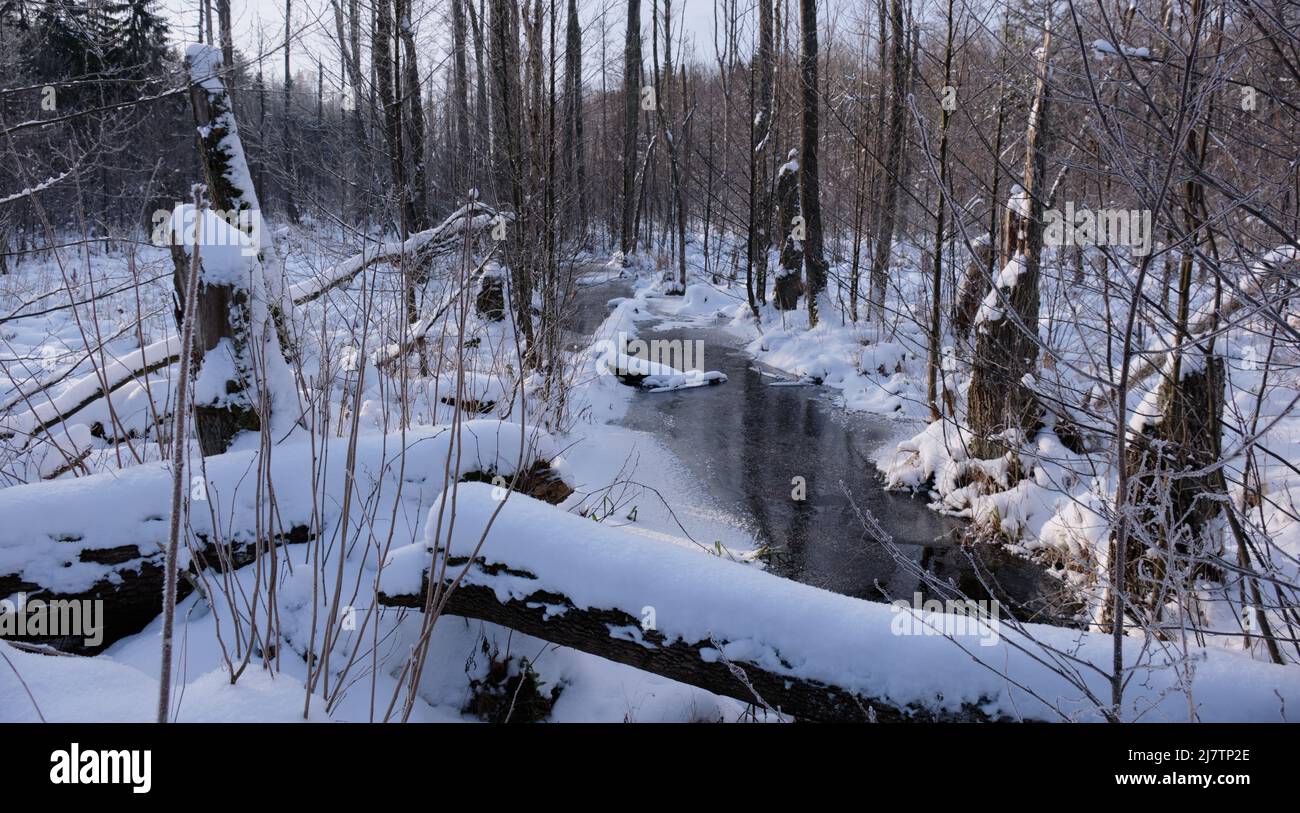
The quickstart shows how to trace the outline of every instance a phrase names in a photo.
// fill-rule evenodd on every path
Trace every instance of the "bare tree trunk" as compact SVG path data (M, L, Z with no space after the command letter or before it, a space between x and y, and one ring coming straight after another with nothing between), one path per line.
M567 10L565 52L564 98L563 175L568 193L566 197L567 222L575 224L577 234L585 241L588 217L586 186L586 166L582 106L582 33L576 0L569 0Z
M809 326L814 328L818 322L817 297L826 287L827 264L824 258L818 158L819 106L818 93L818 48L816 0L800 0L801 38L800 71L802 87L802 111L800 181L801 206L806 232L804 244L804 262L806 267Z
M293 135L291 118L292 102L292 79L290 59L292 32L291 20L292 0L285 0L284 74L283 97L282 141L285 156L284 179L284 191L286 211L291 222L295 223L299 222L300 217L294 195L294 186L296 182Z
M638 115L640 104L641 39L640 24L640 0L628 0L624 60L624 93L625 97L622 157L622 179L620 233L620 245L625 266L635 248L635 213L637 206L636 168L638 130Z
M456 157L452 160L454 191L457 195L465 194L468 190L470 172L473 168L468 90L467 47L467 30L464 4L469 0L449 0L452 8L452 104L454 119L453 124L456 147Z
M491 114L488 99L487 61L485 44L483 14L475 12L473 0L464 0L465 8L468 13L474 42L476 78L475 101L475 137L474 142L476 169L479 174L475 182L481 182L483 170L490 151Z
M353 40L352 37L360 37L355 16L349 21L350 28L345 34L345 22L340 0L331 0L335 22L335 28L343 64L348 80L353 89L353 108L351 112L352 123L358 146L364 147L366 143L365 127L362 117L362 90L364 86L361 72L359 54L359 40ZM355 5L355 0L350 5Z
M409 213L406 206L404 159L401 122L401 112L396 95L394 70L393 37L393 24L391 0L377 0L374 7L374 29L372 33L372 65L374 73L374 83L381 109L393 186L399 193L399 211L398 215L400 236L404 239L410 231Z
M508 202L517 220L507 231L506 256L510 270L511 288L509 297L517 326L529 349L533 344L532 313L532 270L529 263L528 228L521 222L526 213L525 189L526 177L522 138L518 122L524 103L520 77L519 10L513 0L492 0L489 33L489 45L493 107L492 160L498 197Z
M939 188L936 206L936 225L931 287L932 293L930 325L927 398L932 422L941 418L939 389L942 329L941 319L943 252L948 170L947 162L949 111L946 105L941 104L941 114L939 156ZM954 25L953 14L953 0L948 0L943 86L940 90L941 98L951 79Z
M220 27L220 38L223 60L223 64L229 69L234 65L232 24L231 17L231 0L216 0L217 14ZM232 78L234 74L232 70L230 75Z
M772 217L772 200L769 156L773 147L774 33L772 0L758 0L759 12L759 36L756 66L758 73L757 110L754 115L752 132L750 206L751 230L748 261L752 276L751 307L766 302L768 252L773 241L770 231Z
M901 185L906 133L906 93L909 70L907 59L902 0L892 0L890 12L891 23L892 57L890 70L892 79L888 134L888 146L883 169L883 188L870 276L874 317L883 321L885 297L888 281L888 269L891 257L899 189Z
M404 103L399 114L405 124L404 137L405 157L411 162L411 171L405 188L405 200L408 232L424 231L431 226L427 195L423 105L411 11L411 0L395 0L397 14L396 33L403 47L401 94ZM422 284L427 277L427 268L417 268L416 284Z
M680 130L674 131L675 122L672 118L671 103L673 81L671 23L672 11L671 0L664 0L663 32L664 44L664 59L661 83L659 72L655 77L655 87L657 100L656 113L663 135L669 158L670 174L677 230L676 236L678 273L676 285L669 288L669 292L685 293L687 282L685 238L686 213L679 153L679 140L683 134ZM683 127L687 116L683 115L682 123ZM683 97L683 108L686 101Z

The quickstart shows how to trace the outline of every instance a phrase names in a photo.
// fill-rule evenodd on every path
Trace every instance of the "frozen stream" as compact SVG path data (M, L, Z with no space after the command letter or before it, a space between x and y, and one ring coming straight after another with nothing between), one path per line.
M657 327L649 320L639 325L641 339L703 340L704 368L728 375L726 384L662 393L637 392L622 424L654 436L707 488L716 505L743 519L773 573L836 592L872 600L953 597L952 592L930 589L915 570L922 569L974 599L997 598L1018 617L1050 622L1060 611L1061 583L1036 564L988 545L962 546L962 521L930 511L924 498L886 491L871 459L876 452L906 433L906 427L882 416L846 411L835 403L832 390L816 386L791 386L785 376L760 368L739 346L739 338L720 327ZM617 281L581 290L573 330L588 332L599 323L609 298L630 294L630 285ZM890 546L866 531L853 506L875 517L894 543ZM797 476L806 482L806 499L793 496Z

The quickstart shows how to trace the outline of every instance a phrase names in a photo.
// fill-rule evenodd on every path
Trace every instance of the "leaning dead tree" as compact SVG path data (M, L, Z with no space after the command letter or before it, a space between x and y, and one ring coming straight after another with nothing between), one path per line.
M970 454L977 459L995 458L1037 433L1042 409L1027 379L1036 368L1038 351L1039 279L1044 226L1044 180L1050 133L1050 52L1052 41L1050 14L1036 60L1033 100L1026 131L1026 151L1023 186L1011 191L1003 234L1003 256L1008 257L976 317L976 336L968 398L968 419L972 434Z
M260 209L238 131L230 97L222 77L224 69L219 49L193 44L186 52L191 101L198 142L198 149L214 211L177 206L170 228L178 301L185 302L190 259L197 242L202 242L194 318L195 428L204 455L221 454L240 431L257 431L278 414L292 423L298 416L297 392L280 342L286 331L275 328L287 318L282 270L265 261L258 239Z

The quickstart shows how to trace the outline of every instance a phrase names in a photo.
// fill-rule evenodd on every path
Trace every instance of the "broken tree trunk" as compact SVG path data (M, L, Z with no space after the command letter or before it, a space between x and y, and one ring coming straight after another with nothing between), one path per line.
M1194 347L1177 359L1171 357L1153 394L1138 408L1130 423L1130 439L1124 463L1129 473L1129 491L1125 502L1135 513L1127 535L1125 582L1128 611L1141 610L1151 623L1159 622L1165 602L1176 600L1197 579L1216 576L1207 560L1221 556L1221 545L1212 532L1212 520L1220 514L1223 497L1220 478L1213 464L1219 459L1224 401L1225 365L1222 357Z
M971 456L980 459L997 458L1037 434L1042 410L1031 385L1038 354L1039 275L1044 224L1043 194L1050 135L1050 79L1051 19L1049 15L1036 65L1035 89L1026 134L1026 152L1023 188L1013 189L1009 199L1004 245L1008 259L976 316L976 337L968 399L968 419L972 433Z
M260 210L239 136L231 100L220 73L224 70L219 51L211 46L190 45L186 61L191 83L190 94L200 154L214 211L177 206L171 222L171 244L175 269L174 280L179 301L185 301L191 254L197 250L200 256L195 329L195 428L204 455L222 454L239 431L256 431L277 412L287 414L297 409L297 403L287 403L295 390L283 353L284 294L281 274L266 272L260 240Z
M791 149L787 162L778 172L777 193L778 219L783 238L780 253L780 268L775 278L773 301L778 310L794 310L804 290L801 272L804 258L803 243L806 227L800 214L799 165L797 150Z
M954 306L952 319L955 334L963 344L968 337L981 302L989 290L990 275L988 270L994 260L993 246L985 234L974 243L970 262L965 272L957 300Z

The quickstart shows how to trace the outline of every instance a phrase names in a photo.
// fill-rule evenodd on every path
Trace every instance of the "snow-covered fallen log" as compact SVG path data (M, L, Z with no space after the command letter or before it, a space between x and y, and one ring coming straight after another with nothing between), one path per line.
M607 527L515 494L502 503L487 487L470 484L457 488L455 529L447 546L435 546L433 522L426 529L426 541L393 552L381 573L381 604L424 608L431 565L441 566L446 548L449 580L464 572L462 583L448 597L443 611L500 624L533 636L808 720L925 719L964 720L1101 720L1094 698L1110 698L1105 674L1112 657L1110 636L1042 625L980 624L951 615L922 613L827 592L699 551ZM1125 696L1124 719L1185 722L1189 715L1188 699L1177 687L1189 680L1192 703L1200 720L1281 720L1300 700L1300 672L1221 651L1194 650L1183 660L1149 641L1139 661L1143 641L1132 637L1126 644L1126 664L1137 664ZM468 560L497 509L485 542L472 563ZM926 634L941 626L954 635Z
M163 548L169 531L171 474L168 464L153 463L93 476L0 489L0 598L24 592L28 599L101 599L105 602L103 647L142 628L161 610ZM258 451L240 451L206 458L201 469L193 463L187 545L183 546L179 566L193 570L237 568L253 561L260 543L298 543L332 532L341 518L346 491L347 438L337 438L324 447L300 443L273 446L268 485L258 485ZM459 445L451 426L421 427L399 434L362 436L357 442L352 524L364 521L364 505L378 499L408 501L417 512L445 487L444 470L452 477L508 484L524 459L516 487L560 502L573 490L565 481L565 466L550 435L506 421L477 420L461 424ZM80 651L80 642L38 637L25 639ZM192 588L182 582L182 596Z
M599 343L597 349L601 355L597 362L598 369L615 376L623 383L632 386L637 386L652 392L662 392L725 383L728 377L719 371L681 370L664 363L630 354L617 349L612 343Z
M44 395L30 398L31 409L0 419L0 440L17 439L20 447L26 445L31 438L60 423L66 422L96 401L121 388L178 361L179 340L173 335L110 361L98 372L92 372L73 382L55 397Z
M318 298L331 290L346 286L365 269L379 262L391 262L408 255L418 262L424 262L455 249L467 235L472 236L490 227L498 215L496 211L476 201L467 204L450 215L436 227L410 235L404 240L388 241L324 270L319 274L293 285L289 292L295 305L302 305Z

